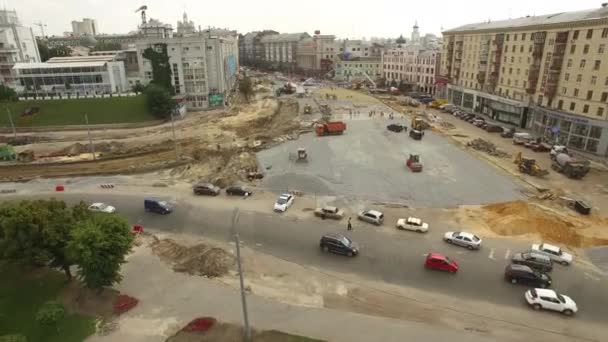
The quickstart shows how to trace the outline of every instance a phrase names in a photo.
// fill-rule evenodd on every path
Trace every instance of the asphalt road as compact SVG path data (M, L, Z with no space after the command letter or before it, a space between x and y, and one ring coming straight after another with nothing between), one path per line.
M350 258L322 253L318 246L320 236L325 232L336 231L346 233L344 222L338 224L328 220L304 219L272 213L240 212L237 229L242 241L251 248L296 263L348 273L353 273L371 279L444 293L456 297L460 297L525 308L523 297L525 287L504 282L503 271L511 254L526 248L525 244L503 239L485 239L481 251L471 251L444 243L441 238L443 231L437 227L447 223L428 218L432 230L427 234L419 234L405 231L389 235L377 232L378 228L359 221L354 221L354 231L347 234L362 247L360 257ZM141 223L148 229L180 233L198 234L216 239L232 241L231 224L231 209L195 206L184 200L177 202L175 212L165 216L144 212L142 196L101 194L92 196L65 193L54 195L71 203L80 200L105 202L116 206L119 212L134 223ZM576 319L608 323L608 279L604 276L591 274L585 269L575 265L568 268L557 264L552 274L556 290L570 296L576 301L580 309ZM456 275L426 270L423 266L424 255L430 251L443 253L455 259L460 265L460 270ZM234 199L236 204L242 199Z
M285 143L257 154L259 163L266 173L262 186L273 191L298 190L310 194L362 197L370 200L402 202L415 207L449 207L468 204L480 204L521 199L520 187L500 171L451 144L444 138L428 130L421 142L410 139L407 133L392 133L385 128L389 123L405 120L371 119L363 113L358 117L346 120L348 128L343 136L317 137L312 133L299 136L298 140ZM412 173L404 164L410 154L419 154L424 167L423 173ZM309 155L308 162L295 162L289 158L290 153L295 153L299 147L305 147Z

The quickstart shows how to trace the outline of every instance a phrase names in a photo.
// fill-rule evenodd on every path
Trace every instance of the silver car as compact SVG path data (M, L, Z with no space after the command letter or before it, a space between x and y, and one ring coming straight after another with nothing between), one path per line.
M444 236L444 240L449 243L465 247L472 250L475 249L479 249L481 245L482 240L477 236L473 234L465 232L447 232Z
M384 217L383 213L376 210L365 210L360 212L359 211L358 218L359 220L363 221L377 225L382 225L384 218Z

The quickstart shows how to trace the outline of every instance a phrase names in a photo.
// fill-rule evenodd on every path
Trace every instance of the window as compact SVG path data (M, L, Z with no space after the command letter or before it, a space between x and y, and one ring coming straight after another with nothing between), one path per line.
M563 106L563 100L559 100L558 103L557 108L561 110Z
M576 45L572 45L570 51L571 54L574 54L576 50Z
M574 88L573 92L573 96L576 97L579 95L579 90L578 88Z
M575 110L576 104L573 102L571 102L570 105L570 110L573 111Z
M606 77L605 82L605 86L608 86L608 77Z
M579 30L575 30L573 33L573 38L571 39L575 40L578 39L579 34Z
M593 29L589 29L587 30L586 39L591 39L593 35Z
M594 63L594 70L599 70L600 68L601 62L600 60L596 60Z
M589 109L589 105L585 104L583 108L583 113L588 113Z
M601 102L608 102L608 92L602 92L601 98Z
M522 33L521 35L521 39L522 41L526 39L526 33Z
M513 70L512 68L509 68L509 75L511 75Z
M587 93L587 100L592 100L593 96L593 91L591 90L590 89Z
M572 59L568 59L567 63L567 67L569 68L572 67L573 61Z
M561 92L561 93L565 95L567 92L567 88L566 87L562 87Z
M520 46L520 53L523 53L524 51L524 46L522 46L524 45Z
M514 82L514 84L517 88L518 84L518 82L517 78Z
M589 52L589 45L587 44L585 44L583 49L583 53L586 54Z
M604 108L602 107L598 107L597 114L597 116L602 116L604 111Z
M586 64L586 60L584 59L582 60L581 61L579 66L581 67L579 68L584 68Z
M604 28L602 31L601 37L603 38L607 38L608 36L608 28Z
M577 83L580 83L582 80L582 75L580 74L578 74L576 80Z
M567 72L564 76L564 80L567 81L569 81L569 78L570 74L568 73ZM607 77L607 81L608 83L608 79Z
M513 45L512 48L512 52L515 52L516 50L516 45Z
M505 45L504 51L507 52L508 52L508 45Z
M511 85L511 81L509 78L507 81L507 85L510 86Z
M506 41L509 41L510 37L510 36L508 33L506 36Z
M516 74L517 72L517 75L520 75L520 71L521 71L518 67Z
M593 85L595 85L597 82L597 76L592 76L591 79L590 83Z
M603 54L605 49L605 44L600 44L598 47L598 52L596 53L600 54Z
M514 63L515 61L515 59L513 55L511 58L511 63Z
M505 64L507 62L507 58L505 55L503 60Z

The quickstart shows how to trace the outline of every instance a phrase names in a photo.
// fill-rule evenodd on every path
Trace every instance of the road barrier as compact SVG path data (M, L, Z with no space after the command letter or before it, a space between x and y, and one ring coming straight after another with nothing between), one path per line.
M4 194L15 193L16 193L16 189L2 189L1 191L0 189L0 193Z
M58 192L63 192L65 189L64 185L58 185L55 187L55 191Z
M101 184L100 187L106 189L111 189L115 187L113 184Z

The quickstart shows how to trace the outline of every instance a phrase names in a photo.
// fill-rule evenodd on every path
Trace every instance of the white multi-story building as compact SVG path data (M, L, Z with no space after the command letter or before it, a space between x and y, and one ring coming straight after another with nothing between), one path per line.
M20 94L35 94L40 96L55 95L65 95L70 94L75 96L96 95L112 93L121 93L129 91L129 86L127 80L123 61L116 60L116 54L106 56L62 57L51 58L46 63L18 63L13 66L17 80L15 90Z
M173 27L169 24L165 24L155 19L150 18L147 22L140 24L139 30L145 37L152 38L169 38L173 37Z
M290 34L285 34L267 35L261 38L261 42L264 48L264 60L269 63L274 64L285 64L295 66L297 61L298 45L302 39L311 37L306 33L294 33Z
M324 73L330 71L333 67L338 58L336 54L335 36L331 35L326 35L316 34L312 37L303 39L299 41L296 59L297 59L297 66L307 73Z
M40 62L40 56L34 34L31 28L25 27L21 25L15 11L0 10L0 82L3 84L12 85L15 80L13 72L13 66L17 63L31 63Z
M80 36L87 35L94 36L99 33L97 25L96 20L84 17L82 21L71 21L73 36Z
M436 82L440 69L441 55L440 50L425 50L414 45L403 48L390 49L384 52L382 56L382 63L383 75L389 84L393 81L399 83L404 82L410 86L411 90L423 92L431 94L435 94L437 90Z
M334 79L338 81L370 81L375 82L382 77L382 60L378 57L357 57L347 60L340 60L336 63Z

